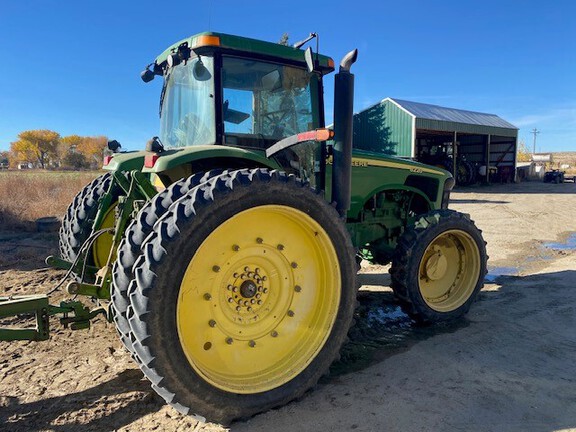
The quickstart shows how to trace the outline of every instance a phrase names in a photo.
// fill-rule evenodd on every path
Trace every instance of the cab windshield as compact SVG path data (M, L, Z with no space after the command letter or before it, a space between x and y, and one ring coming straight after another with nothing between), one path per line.
M164 145L168 148L180 147L215 143L214 80L214 73L213 58L203 55L201 59L193 58L170 69L166 77L162 95L160 137Z
M294 67L241 58L224 57L222 76L224 135L225 144L246 147L266 148L283 138L318 127L318 120L312 108L311 75L305 70Z

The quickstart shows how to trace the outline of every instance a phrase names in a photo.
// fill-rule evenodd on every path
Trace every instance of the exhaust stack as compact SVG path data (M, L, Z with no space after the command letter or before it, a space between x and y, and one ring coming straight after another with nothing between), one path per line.
M332 180L332 195L331 200L336 203L336 208L341 217L345 217L350 207L351 199L351 173L352 151L354 80L354 75L350 73L350 68L357 58L358 50L356 49L347 54L341 61L339 71L335 76L334 105L334 133Z

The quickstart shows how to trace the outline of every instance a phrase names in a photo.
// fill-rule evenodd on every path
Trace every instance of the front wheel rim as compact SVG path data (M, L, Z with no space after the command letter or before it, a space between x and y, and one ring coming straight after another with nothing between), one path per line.
M473 294L477 286L480 275L481 265L480 251L475 241L469 233L461 230L448 230L438 235L428 246L424 252L419 267L418 281L421 295L428 306L438 312L450 312L462 306Z
M183 351L194 370L208 383L225 391L243 394L259 393L279 387L302 373L317 356L330 336L339 309L341 294L340 268L336 251L326 231L309 215L295 208L278 205L266 205L242 211L224 222L211 232L196 251L190 261L181 283L176 312L178 333Z

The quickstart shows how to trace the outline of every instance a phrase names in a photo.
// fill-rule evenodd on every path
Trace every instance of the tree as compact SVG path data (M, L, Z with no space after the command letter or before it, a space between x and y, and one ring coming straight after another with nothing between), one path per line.
M101 136L97 136L95 137L84 137L79 145L78 144L77 150L84 155L89 164L93 168L97 168L101 165L104 153L104 151L107 147L107 137Z
M58 158L58 145L60 141L60 135L56 132L49 130L31 130L22 132L18 136L18 140L11 144L11 150L16 156L19 161L32 162L37 162L43 170L48 165L50 161L56 161Z
M519 140L521 141L518 141L517 152L517 161L520 162L527 162L531 161L531 153L530 151L523 140Z
M390 155L396 154L396 149L397 143L390 140L391 134L390 127L386 126L385 104L378 104L366 110L354 115L353 120L353 147L360 149Z
M90 164L86 158L82 153L74 152L67 153L62 160L63 167L64 166L78 170L81 169L86 169L90 167Z
M0 154L0 168L4 168L8 166L9 162L10 162L11 156L9 151L1 151Z

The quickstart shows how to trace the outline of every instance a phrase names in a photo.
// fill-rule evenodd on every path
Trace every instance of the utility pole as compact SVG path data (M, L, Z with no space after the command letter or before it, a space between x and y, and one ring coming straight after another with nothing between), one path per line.
M536 136L541 132L536 129L538 128L534 128L531 132L534 136L533 141L533 154L537 153L536 152Z

